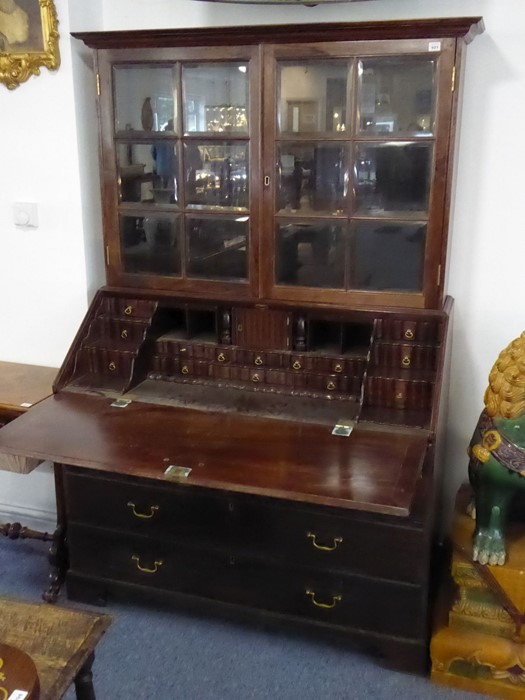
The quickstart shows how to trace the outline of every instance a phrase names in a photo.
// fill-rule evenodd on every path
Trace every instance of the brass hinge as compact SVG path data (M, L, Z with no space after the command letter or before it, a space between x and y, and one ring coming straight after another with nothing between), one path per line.
M441 285L442 269L442 265L440 264L438 265L437 282L437 287L440 287Z
M105 250L106 256L106 265L109 266L110 264L110 251L109 246L106 246Z
M452 73L451 87L451 91L454 92L455 88L456 74L456 66L453 66Z
M98 72L96 75L96 85L97 95L100 96L101 94L100 75Z

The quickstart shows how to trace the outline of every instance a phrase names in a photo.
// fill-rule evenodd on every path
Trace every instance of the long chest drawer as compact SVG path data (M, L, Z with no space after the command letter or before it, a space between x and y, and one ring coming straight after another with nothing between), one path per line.
M151 537L171 537L199 548L211 546L267 559L281 560L315 568L333 570L412 583L424 583L428 575L428 562L421 552L426 550L430 530L408 518L375 518L355 512L332 508L310 507L288 501L209 490L172 484L156 484L147 480L126 477L102 476L86 470L67 468L65 475L66 504L69 522Z
M263 560L222 550L207 549L201 550L160 538L149 538L74 525L69 529L70 565L73 574L105 581L109 588L120 583L144 586L161 590L188 594L256 608L262 610L309 619L327 624L385 634L416 638L424 636L424 602L420 586L319 571L310 568Z
M195 490L160 483L157 487L147 480L99 476L86 470L66 468L64 483L68 521L148 536L173 536L181 538L222 542L227 539L230 528L228 514L228 500L221 495L201 489Z

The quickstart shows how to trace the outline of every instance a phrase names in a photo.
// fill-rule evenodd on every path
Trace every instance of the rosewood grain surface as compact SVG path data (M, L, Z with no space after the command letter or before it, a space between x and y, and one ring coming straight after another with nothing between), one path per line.
M424 434L357 429L349 438L335 437L327 427L261 419L231 414L218 414L133 402L125 408L111 408L111 399L87 395L62 393L45 400L14 424L7 425L0 435L0 453L51 460L55 462L163 480L166 467L171 464L191 468L188 484L308 502L403 516L409 513L415 487L428 445L428 436Z

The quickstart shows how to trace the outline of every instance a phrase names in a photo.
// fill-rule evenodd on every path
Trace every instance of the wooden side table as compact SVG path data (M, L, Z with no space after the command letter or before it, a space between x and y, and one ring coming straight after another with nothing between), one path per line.
M74 682L77 700L95 700L95 695L91 668L94 660L96 646L109 626L112 619L108 615L71 610L43 604L35 604L0 598L0 642L18 648L30 656L36 667L40 684L39 700L58 700L63 697L69 687Z
M54 380L58 370L54 368L5 362L0 362L0 428L4 425L25 413L32 405L51 395ZM0 534L13 539L35 539L52 542L49 555L53 571L50 577L50 585L43 595L48 602L55 602L64 576L64 549L62 528L58 527L52 535L22 526L18 521L13 523L0 523ZM57 507L60 507L60 485L57 483ZM16 471L16 459L12 466L6 468ZM39 460L35 460L33 466L37 466Z
M57 369L46 367L5 362L0 362L0 428L4 425L25 413L34 404L52 394L53 382L57 373ZM13 539L24 538L40 539L46 541L51 541L53 536L24 527L17 523L5 523L0 525L0 533Z
M50 395L52 391L52 386L58 370L53 368L5 362L0 362L0 427L25 412L34 404Z

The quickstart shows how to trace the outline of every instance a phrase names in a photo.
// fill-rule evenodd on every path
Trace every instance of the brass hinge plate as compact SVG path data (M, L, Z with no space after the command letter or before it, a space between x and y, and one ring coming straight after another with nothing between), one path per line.
M335 425L332 431L332 435L344 437L349 437L353 431L356 425L355 421L351 420L340 419Z
M98 72L96 75L96 83L97 95L100 96L101 94L101 90L100 75Z
M451 91L453 92L455 91L456 73L456 66L453 66L452 72L451 87Z
M192 470L191 468L175 465L169 465L164 472L165 477L172 480L177 480L184 479L188 478Z

